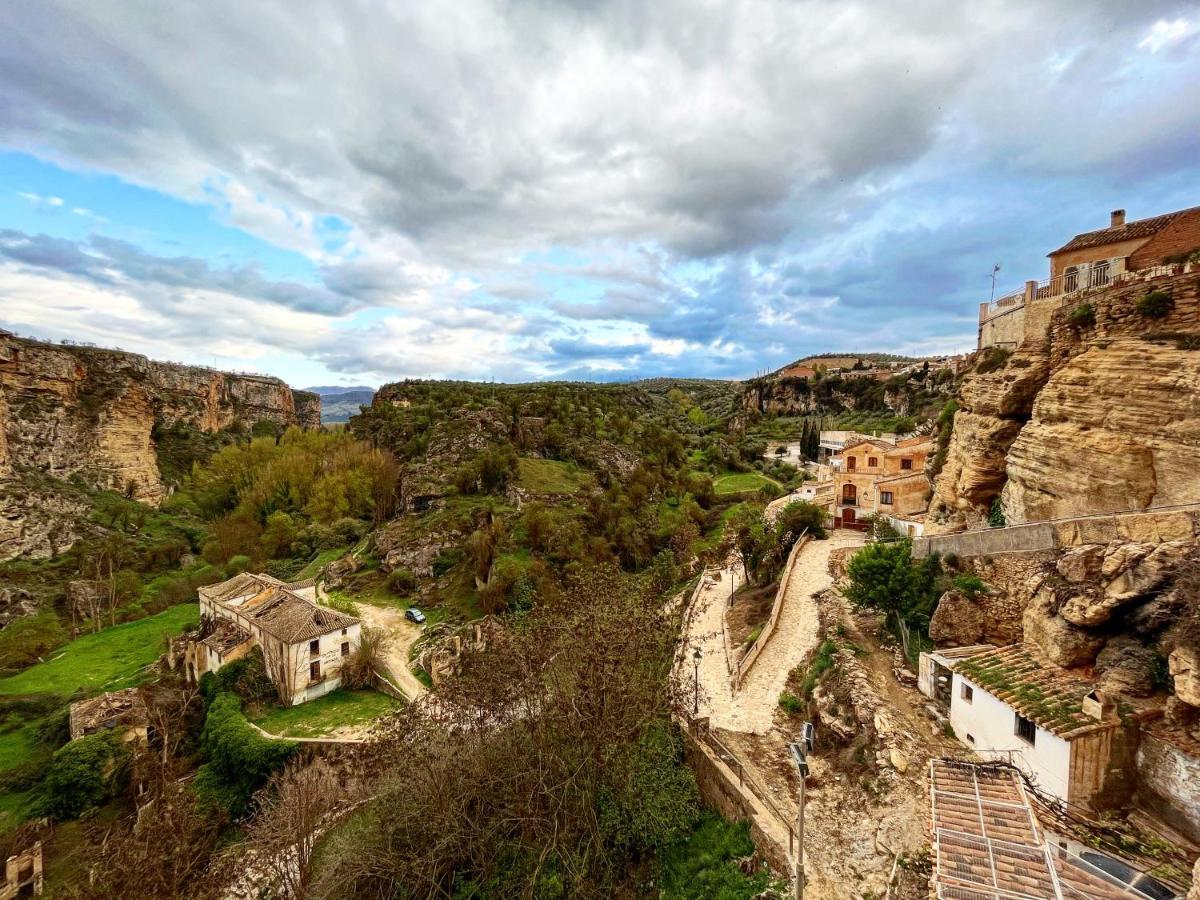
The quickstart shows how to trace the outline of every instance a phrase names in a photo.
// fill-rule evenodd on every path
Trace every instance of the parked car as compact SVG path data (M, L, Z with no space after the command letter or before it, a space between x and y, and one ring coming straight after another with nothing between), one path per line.
M415 607L409 607L405 614L405 618L417 624L425 624L426 618L419 608Z

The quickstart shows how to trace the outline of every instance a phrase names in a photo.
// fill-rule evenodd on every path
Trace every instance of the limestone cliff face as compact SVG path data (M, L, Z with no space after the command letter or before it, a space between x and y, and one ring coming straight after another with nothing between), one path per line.
M1169 274L1150 281L1088 292L1053 312L1045 341L1023 343L999 370L969 376L963 384L946 462L936 482L927 529L931 534L981 526L998 496L1009 524L1200 501L1200 316L1200 273ZM1153 290L1169 294L1172 308L1164 318L1153 319L1138 310L1138 302ZM1088 304L1095 322L1071 321L1074 308Z
M134 353L43 343L0 333L0 558L27 553L46 555L62 547L47 538L30 483L38 473L60 479L77 477L89 486L127 491L137 500L157 504L167 493L159 472L152 433L155 425L170 426L179 421L208 432L239 425L247 427L264 420L283 425L319 426L319 397L293 391L279 379L225 373L209 369L156 362Z

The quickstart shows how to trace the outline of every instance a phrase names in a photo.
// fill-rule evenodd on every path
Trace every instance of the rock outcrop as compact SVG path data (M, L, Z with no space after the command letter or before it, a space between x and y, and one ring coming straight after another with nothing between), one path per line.
M990 371L972 373L963 383L951 441L936 485L926 529L932 535L983 526L998 496L1008 524L1200 502L1196 462L1200 455L1200 273L1187 272L1085 292L1052 312L1045 338L1027 340L997 366L996 355L980 355ZM1169 294L1172 303L1164 318L1150 318L1137 305L1151 290ZM1083 303L1090 307L1093 324L1072 323L1071 312Z
M44 514L52 491L43 478L74 479L86 487L119 490L140 501L156 505L168 492L159 471L153 434L155 427L171 427L179 423L208 432L234 427L249 428L262 421L282 426L319 427L320 401L317 395L294 391L278 379L153 361L137 354L83 346L43 343L0 332L0 559L18 555L47 556L70 545L71 534L51 535L51 530L76 510L66 496L56 502L65 508Z

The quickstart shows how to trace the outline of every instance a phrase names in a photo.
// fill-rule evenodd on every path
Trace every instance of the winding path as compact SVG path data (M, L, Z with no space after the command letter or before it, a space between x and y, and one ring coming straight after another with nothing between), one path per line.
M779 698L790 672L816 649L819 639L819 614L814 595L834 584L828 570L830 555L835 549L862 546L865 537L857 531L832 531L828 539L810 542L802 549L785 589L779 619L774 633L743 681L741 691L733 692L730 681L730 662L725 651L724 614L730 593L730 580L734 579L734 590L742 582L740 571L733 567L722 568L719 581L708 577L699 593L686 625L688 648L700 647L702 654L699 676L701 691L699 715L708 715L711 726L744 733L765 734L771 729ZM680 677L695 676L690 648Z
M404 613L397 608L375 606L356 600L358 615L365 626L381 629L390 635L392 639L384 660L393 681L411 701L426 693L426 687L413 675L409 663L409 650L421 635L422 631L420 627L404 618Z

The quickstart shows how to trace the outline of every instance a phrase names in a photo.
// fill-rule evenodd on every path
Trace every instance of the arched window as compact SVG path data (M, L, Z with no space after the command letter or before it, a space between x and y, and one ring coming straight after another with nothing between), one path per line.
M1090 271L1089 286L1095 287L1108 284L1110 280L1110 266L1109 261L1105 260L1093 264Z
M857 490L855 485L848 483L843 486L842 501L845 504L855 504L857 497Z
M1068 266L1064 272L1063 281L1063 293L1069 293L1078 289L1078 266Z

